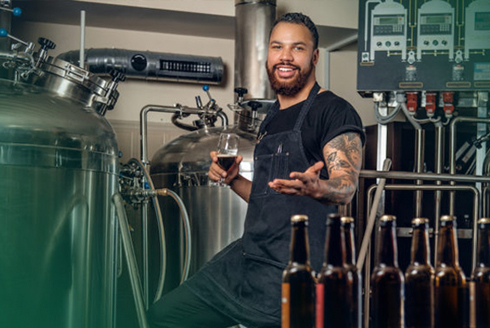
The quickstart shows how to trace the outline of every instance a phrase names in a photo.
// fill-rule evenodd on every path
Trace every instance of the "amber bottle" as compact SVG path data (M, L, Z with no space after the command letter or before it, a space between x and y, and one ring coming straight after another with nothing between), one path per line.
M360 300L361 296L360 283L360 276L353 261L355 254L353 238L353 218L349 217L341 217L338 215L333 214L328 217L327 222L324 264L319 274L317 288L317 295L316 328L338 327L339 328L360 328Z
M430 255L429 235L428 230L428 219L424 218L415 218L412 222L413 231L411 249L411 261L405 272L405 316L407 328L432 328L434 324L434 270L429 261Z
M477 262L472 274L472 278L470 284L470 292L472 297L471 310L470 327L482 328L486 328L490 327L490 218L483 218L478 221L479 232L478 230L477 251Z
M291 217L292 231L290 249L290 260L286 268L283 273L282 283L281 328L311 328L315 327L315 281L309 258L308 229L308 217L305 215L295 215Z
M466 318L467 314L466 292L467 286L466 279L464 273L459 265L457 237L456 236L456 217L452 216L442 216L440 220L440 225L439 238L437 248L437 261L435 269L435 282L434 297L435 305L435 328L463 328L467 327L467 322Z
M377 233L376 242L375 266L371 276L371 302L370 306L371 312L371 323L370 328L404 328L404 276L398 265L396 231L396 217L391 215L383 215L380 219Z

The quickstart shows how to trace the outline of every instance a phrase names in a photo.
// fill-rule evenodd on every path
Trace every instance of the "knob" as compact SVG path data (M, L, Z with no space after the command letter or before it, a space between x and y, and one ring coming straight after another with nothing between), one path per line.
M237 93L239 98L241 98L246 94L248 93L248 89L239 87L234 89L234 92Z
M2 28L0 28L0 37L7 37L8 35L8 33L6 29Z
M131 66L137 71L143 71L147 66L147 60L145 56L141 54L135 54L131 59Z
M433 43L434 46L436 46L440 43L436 40L434 40Z
M22 12L22 10L20 8L16 7L12 9L13 16L17 16L15 17L21 16Z
M48 39L40 37L38 40L38 42L41 46L43 50L48 50L55 49L56 45L54 42Z
M247 104L251 107L252 111L257 111L258 109L258 108L262 107L262 104L258 102L254 101L251 101Z
M204 89L202 90L206 92L209 91L209 85L203 85L202 89Z

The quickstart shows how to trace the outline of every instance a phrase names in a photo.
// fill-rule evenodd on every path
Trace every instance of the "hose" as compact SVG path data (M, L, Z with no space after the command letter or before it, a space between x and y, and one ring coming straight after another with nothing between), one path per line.
M386 124L392 121L399 112L401 108L401 105L399 104L396 106L393 112L387 115L384 115L380 114L379 109L379 104L377 103L375 103L374 107L375 117L377 122L381 124Z
M141 289L141 281L139 274L138 266L129 230L129 225L123 203L122 197L119 193L115 193L112 198L112 201L115 207L118 220L118 224L120 229L124 251L126 258L130 280L134 297L137 315L140 328L149 328L149 326L146 318L145 309L143 298L143 293Z

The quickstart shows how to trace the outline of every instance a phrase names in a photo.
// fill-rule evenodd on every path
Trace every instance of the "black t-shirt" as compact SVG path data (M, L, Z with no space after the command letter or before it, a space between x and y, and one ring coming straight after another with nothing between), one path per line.
M365 140L365 135L363 131L362 122L357 112L347 101L330 91L325 91L317 95L304 121L301 130L304 149L306 158L311 165L319 161L324 161L323 154L323 147L331 140L342 133L351 132L359 132L363 145ZM279 111L265 129L268 135L286 131L293 129L304 102L301 102L288 108Z

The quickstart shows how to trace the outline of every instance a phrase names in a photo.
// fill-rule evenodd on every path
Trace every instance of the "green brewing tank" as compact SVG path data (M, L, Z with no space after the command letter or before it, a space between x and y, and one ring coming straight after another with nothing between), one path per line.
M91 83L72 80L47 70L42 76L26 84L0 80L0 327L73 328L114 328L116 277L116 246L117 224L111 200L118 187L118 162L116 137L111 125L96 109Z

